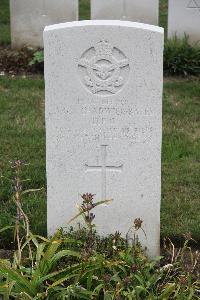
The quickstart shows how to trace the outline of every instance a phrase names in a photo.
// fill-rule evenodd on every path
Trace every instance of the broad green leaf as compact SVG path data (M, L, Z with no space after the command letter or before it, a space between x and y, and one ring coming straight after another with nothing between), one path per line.
M46 246L46 245L45 243L42 243L38 244L36 255L36 263L35 261L37 268L42 258L44 251L44 250Z
M177 287L176 286L174 283L170 283L168 284L164 287L164 291L161 295L161 299L169 299L171 295L175 292Z
M39 276L37 277L36 278L35 273L32 282L32 284L39 286L42 283L47 280L51 280L51 278L54 278L54 281L57 275L62 276L62 278L63 278L71 274L73 274L75 275L74 276L78 276L76 272L75 274L74 273L75 271L79 271L80 267L80 264L74 264L74 265L51 273L46 274L46 275L41 277L39 273Z
M56 263L57 261L66 256L71 256L79 258L81 257L80 253L75 251L69 250L63 250L59 252L54 255L50 261L50 262L52 265Z
M98 285L94 290L92 294L93 295L98 296L100 292L104 287L104 284L102 283Z
M142 286L145 286L145 281L144 283L142 276L141 278L139 274L135 274L134 276Z
M12 281L15 281L15 286L17 286L19 290L19 291L23 292L27 292L30 296L34 296L36 294L36 290L27 279L16 270L14 270L12 269L0 262L0 274Z
M68 275L63 277L56 281L50 286L47 288L50 289L54 287L58 286L62 283L69 280L69 279L73 278L77 276L76 274L71 274L73 275Z

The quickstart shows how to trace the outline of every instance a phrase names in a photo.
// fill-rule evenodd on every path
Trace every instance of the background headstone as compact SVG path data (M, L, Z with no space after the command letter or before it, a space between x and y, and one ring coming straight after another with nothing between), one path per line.
M66 225L68 220L77 213L76 203L81 203L80 194L88 192L96 194L96 200L109 199L114 199L111 205L98 207L95 213L97 227L100 233L112 233L118 230L125 235L131 226L134 219L139 217L144 220L144 229L147 235L147 239L141 234L141 241L148 246L150 255L159 255L160 227L161 162L162 110L163 28L138 23L117 21L83 21L50 26L46 27L44 34L45 58L46 108L47 176L48 194L48 233L52 234L58 227Z
M159 0L91 0L91 19L105 19L126 20L140 22L148 24L158 25L159 7Z
M78 20L78 0L17 0L10 0L11 31L11 40L13 48L20 48L24 46L43 47L43 31L45 26L48 25L64 22Z
M171 38L176 35L177 37L182 38L186 35L185 34L189 36L189 40L192 42L200 42L200 0L169 0L168 17L168 37Z

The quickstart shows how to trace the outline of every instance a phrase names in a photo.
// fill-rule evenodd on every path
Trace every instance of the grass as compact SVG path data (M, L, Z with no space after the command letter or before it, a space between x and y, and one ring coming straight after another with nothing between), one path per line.
M164 96L164 129L163 149L162 198L162 209L161 213L162 225L161 231L163 236L168 235L173 236L179 236L184 232L191 231L196 238L200 239L200 204L199 200L200 190L199 178L200 170L200 80L181 80L179 81L169 81L165 83Z
M179 238L185 232L191 231L196 239L199 239L200 233L200 205L199 198L200 192L199 181L200 159L200 118L200 83L198 79L192 80L182 80L173 81L168 79L164 86L164 123L163 127L164 131L162 165L162 198L161 221L161 234L163 237L167 235L172 237L175 236ZM1 145L0 152L0 170L5 176L10 178L12 176L8 162L15 159L23 159L31 164L23 172L23 178L30 178L30 183L25 183L25 188L40 188L46 186L45 171L45 138L44 115L44 81L41 77L27 78L18 77L14 78L3 76L0 79L0 113L1 117L0 126ZM28 195L25 200L25 209L31 217L32 230L40 234L46 234L46 194L44 189L43 191ZM12 221L12 217L14 214L14 207L11 198L11 184L6 179L2 179L0 183L0 228ZM7 235L3 236L4 244L10 242Z
M90 19L90 0L79 0L79 16L80 20L86 20Z
M9 4L9 0L0 0L0 45L3 44L3 45L10 44L10 25ZM89 19L90 19L90 0L79 0L80 4L80 9L79 14L80 20ZM160 26L163 26L166 30L167 24L167 0L160 0Z
M31 79L12 79L7 77L3 78L1 76L0 81L0 134L1 138L0 157L0 173L8 178L15 176L11 173L9 161L20 158L30 163L30 165L24 171L22 175L24 179L30 178L30 182L25 183L25 188L41 188L45 186L45 149L44 116L44 84L43 80L39 78ZM45 190L26 196L25 202L26 210L30 216L33 227L39 234L46 234L46 195ZM0 228L6 224L12 223L12 216L14 216L14 208L11 197L12 193L11 184L7 179L2 178L0 185ZM3 237L4 244L9 241L6 234ZM37 223L35 221L37 217Z
M0 46L1 44L5 45L10 43L10 38L11 40L10 33L10 21L9 4L9 0L0 0Z

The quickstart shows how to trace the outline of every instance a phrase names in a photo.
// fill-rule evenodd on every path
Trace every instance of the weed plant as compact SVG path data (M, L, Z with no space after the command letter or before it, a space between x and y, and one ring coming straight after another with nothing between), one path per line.
M186 76L190 75L199 76L200 74L200 44L195 44L191 45L188 40L188 36L182 39L178 39L176 36L172 39L166 40L165 44L164 55L164 71L165 75L171 75Z

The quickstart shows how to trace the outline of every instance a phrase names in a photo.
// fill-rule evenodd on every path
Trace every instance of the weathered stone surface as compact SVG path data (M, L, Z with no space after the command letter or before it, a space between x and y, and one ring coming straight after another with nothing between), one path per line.
M148 24L158 25L159 7L159 0L102 0L91 0L91 19L105 19L126 20L140 22Z
M169 8L168 15L168 37L171 38L175 36L175 35L180 38L182 38L186 35L189 36L189 40L193 43L194 42L200 42L200 0L169 0L169 5L168 3Z
M125 235L132 224L133 220L138 217L144 219L144 229L147 235L147 239L141 233L141 241L148 247L150 255L157 255L159 251L160 225L161 165L162 109L162 83L163 29L158 27L124 21L85 21L69 23L46 27L44 34L45 50L46 113L47 171L48 199L48 231L51 235L58 227L66 225L68 220L77 213L76 203L81 203L80 194L88 192L96 194L96 200L114 198L112 205L99 207L95 211L97 228L102 233L110 233L118 230Z
M45 26L58 23L70 21L74 21L78 19L78 0L57 0L59 1L51 0L10 0L11 29L12 48L20 48L24 46L43 47L43 31Z

